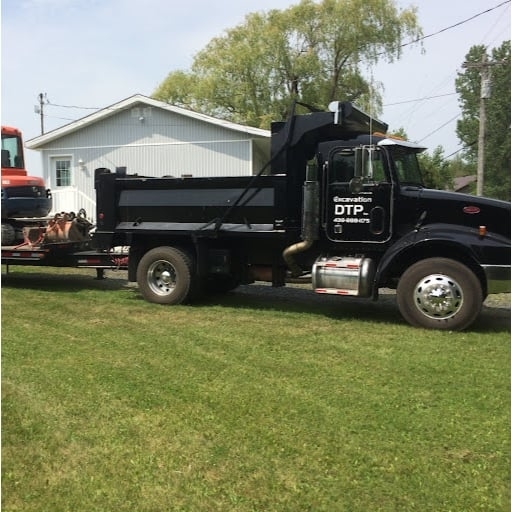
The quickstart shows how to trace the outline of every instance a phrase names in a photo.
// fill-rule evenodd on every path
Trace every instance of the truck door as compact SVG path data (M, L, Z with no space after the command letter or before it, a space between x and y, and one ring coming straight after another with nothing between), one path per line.
M324 205L322 215L322 222L327 238L334 242L354 242L383 243L390 239L392 230L392 190L391 181L385 165L383 152L379 148L367 149L359 149L359 154L356 159L356 150L339 147L332 150L329 154L327 163L324 167ZM359 157L364 154L362 164Z

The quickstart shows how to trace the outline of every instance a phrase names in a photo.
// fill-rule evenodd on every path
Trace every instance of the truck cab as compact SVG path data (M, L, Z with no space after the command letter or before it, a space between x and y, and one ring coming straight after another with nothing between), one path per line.
M510 218L505 215L510 203L452 192L427 189L423 184L417 156L425 148L410 142L379 134L371 136L364 135L352 140L319 143L317 158L317 165L321 172L323 200L322 224L327 239L333 242L350 242L384 244L416 227L437 223L444 223L478 229L483 226L489 231L507 236L510 232Z
M422 187L421 177L416 157L416 153L425 149L413 144L380 136L363 135L353 140L325 142L319 144L317 156L317 164L321 172L323 210L321 214L321 223L327 239L334 243L344 243L351 242L374 244L385 244L392 239L396 227L394 223L397 219L393 211L395 203L394 199L399 196L401 185L406 183L413 187Z
M320 238L323 242L325 254L314 266L313 275L316 292L355 295L377 295L376 286L398 288L400 292L397 297L402 313L412 324L425 326L448 325L462 312L464 301L470 302L469 295L485 298L489 293L510 292L510 203L446 191L426 189L423 184L417 154L425 149L413 143L379 134L359 136L353 140L319 142L316 165L320 183ZM357 272L347 270L356 254L364 255L357 263ZM372 263L371 268L363 273L363 263L368 258ZM474 290L463 293L466 283L474 282ZM413 301L404 301L403 296L414 297ZM458 267L451 270L443 270L445 266Z

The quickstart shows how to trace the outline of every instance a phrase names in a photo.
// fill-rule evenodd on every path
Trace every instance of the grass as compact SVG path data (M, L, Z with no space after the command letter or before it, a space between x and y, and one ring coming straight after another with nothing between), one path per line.
M18 269L3 277L2 300L2 511L64 511L243 511L506 511L510 509L510 309L487 308L471 330L461 333L435 332L411 328L401 320L392 301L383 304L315 296L303 290L280 291L253 285L193 306L161 307L142 301L136 290L115 274L105 281L93 281L93 271Z

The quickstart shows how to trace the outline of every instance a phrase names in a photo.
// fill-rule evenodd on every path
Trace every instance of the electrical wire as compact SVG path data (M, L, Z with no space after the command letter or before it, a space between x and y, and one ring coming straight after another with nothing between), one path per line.
M432 33L425 36L420 37L416 39L400 45L400 47L403 47L414 44L418 42L426 39L440 34L448 30L455 28L481 16L498 8L506 4L510 3L511 0L507 0L493 7L481 12L474 15L466 19L444 28Z
M447 96L452 96L458 94L454 92L455 93L447 93L438 95L422 97L422 98L413 99L397 102L385 104L382 106L385 107L399 105L409 103L413 103L415 102L427 100L434 99Z
M90 110L100 110L100 108L96 107L87 107L72 105L65 105L53 103L49 101L48 101L47 105L54 106L54 107L67 108L79 109Z
M460 117L460 112L453 117L437 128L428 134L418 141L418 142L422 142L423 141L447 125L455 120Z
M408 44L412 44L419 41L439 34L451 29L455 28L472 20L476 18L499 8L507 4L510 4L510 0L506 0L497 5L463 20L425 36L401 45L401 47L407 46ZM403 102L398 102L382 105L385 106L391 106L398 105L402 103L417 103L421 101L425 101L432 98L436 98L445 95L432 95L421 98L416 101L412 100L408 100ZM413 105L407 114L404 113L403 116L410 117L418 109L418 105ZM458 93L449 93L445 96L452 94L454 95ZM434 92L434 89L431 90Z
M446 160L451 157L462 151L466 149L468 149L476 144L479 141L473 141L467 145L455 151L444 157L442 158L445 160Z

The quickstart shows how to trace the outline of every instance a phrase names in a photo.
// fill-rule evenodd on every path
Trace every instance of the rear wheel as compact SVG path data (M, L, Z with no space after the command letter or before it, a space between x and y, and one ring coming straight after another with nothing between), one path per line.
M146 300L155 303L172 305L179 304L191 299L194 286L193 266L192 259L187 253L179 249L171 247L158 247L148 251L141 259L137 268L137 282L141 293Z
M476 318L480 312L483 300L483 295L480 283L475 274L466 266L454 260L443 258L430 258L418 262L406 270L400 279L397 289L397 302L401 313L405 320L415 326L433 329L452 330L462 330L468 327Z

